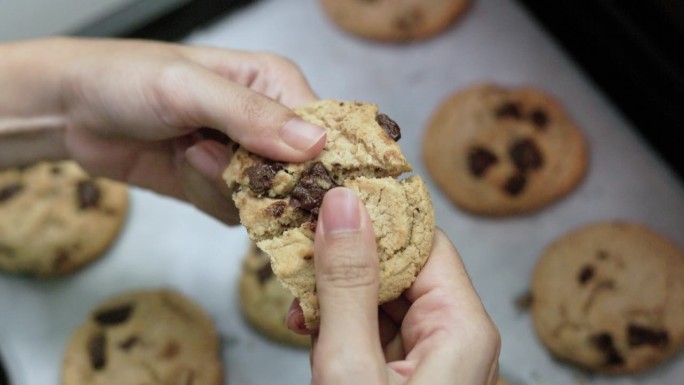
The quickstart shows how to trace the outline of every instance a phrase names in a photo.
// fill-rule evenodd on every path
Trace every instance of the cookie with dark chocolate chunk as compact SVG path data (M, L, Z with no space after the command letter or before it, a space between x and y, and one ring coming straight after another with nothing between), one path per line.
M537 264L533 275L531 313L537 335L555 357L593 371L613 374L638 372L654 367L680 351L684 345L684 252L681 248L645 226L630 222L613 221L592 223L567 233L547 247Z
M472 0L349 0L345 1L335 0L321 0L321 6L333 22L348 32L358 36L375 40L388 41L410 41L424 39L434 36L443 31L458 19L466 11Z
M43 162L20 169L16 168L0 171L0 270L34 277L48 277L68 274L84 266L102 255L117 237L127 216L128 204L128 189L126 185L102 178L92 178L73 161Z
M481 84L460 91L445 99L433 114L424 134L423 155L427 170L438 185L457 206L474 214L495 216L518 215L541 209L558 200L576 188L585 175L588 164L588 152L586 142L581 132L561 106L546 92L530 87L506 88L488 84Z
M300 164L280 163L274 169L272 161L247 152L243 147L235 152L229 166L224 173L224 178L233 192L233 198L239 210L241 222L246 228L251 239L258 243L259 248L271 257L275 275L300 301L308 327L315 328L318 322L318 304L316 296L313 260L313 240L319 210L324 194L334 186L344 186L354 190L368 209L376 234L382 275L378 302L383 303L395 298L412 283L428 256L431 246L434 223L434 214L428 190L420 177L414 176L398 181L397 177L411 169L397 142L401 136L400 126L388 116L379 112L376 105L349 101L322 100L294 110L305 120L327 129L327 141L323 151L314 159Z
M272 270L269 256L257 248L256 244L252 243L247 255L243 259L239 285L239 292L240 308L245 319L261 334L276 342L297 347L310 347L310 337L297 334L288 329L285 320L294 297L278 280Z
M138 384L195 384L222 385L223 369L220 357L220 339L210 318L201 307L188 298L171 290L146 290L120 294L101 303L91 313L85 322L74 331L66 348L61 373L63 385L76 385L95 384L99 385Z

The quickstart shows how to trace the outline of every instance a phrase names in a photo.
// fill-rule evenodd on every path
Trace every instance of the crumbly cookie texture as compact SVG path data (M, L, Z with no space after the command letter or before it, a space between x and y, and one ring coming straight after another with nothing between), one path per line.
M423 156L427 170L438 185L454 203L463 209L475 214L495 216L519 215L540 209L558 200L577 187L585 175L588 164L587 144L581 131L564 110L548 93L532 87L507 88L491 84L480 84L457 92L443 101L433 114L425 130L423 146Z
M563 236L551 244L544 252L535 269L532 280L532 316L536 332L543 343L556 357L593 371L611 374L634 373L653 367L680 351L684 343L684 250L642 224L622 221L608 221L588 224Z
M254 242L243 261L239 289L241 310L246 320L259 332L272 340L284 344L299 347L310 347L310 337L297 334L288 329L285 320L294 297L279 281L275 276L272 270L269 256L257 248Z
M47 277L63 275L73 272L101 256L109 247L118 235L127 216L128 206L128 189L126 185L106 179L89 177L75 162L69 161L43 162L21 169L7 169L0 172L0 270L37 277Z
M379 302L384 303L399 296L403 290L409 287L424 264L431 248L434 225L434 214L428 190L420 177L413 176L397 182L395 178L411 169L396 141L400 138L400 127L386 115L379 113L376 104L331 100L322 100L295 110L303 119L327 129L327 142L322 152L313 160L298 164L289 164L270 161L250 153L241 148L236 151L230 164L224 173L224 178L233 191L233 198L240 212L241 221L258 247L270 256L274 273L291 293L300 300L307 327L316 328L319 321L313 261L313 238L320 205L325 192L335 186L344 186L354 190L368 210L374 227L380 261L381 276Z
M220 358L220 340L212 321L202 308L186 297L172 290L145 290L121 294L102 303L91 313L86 322L74 331L66 349L62 369L62 385L171 384L197 384L222 385L223 370Z
M470 4L472 0L356 0L350 1L328 0L321 0L321 6L332 21L346 31L358 36L381 41L408 41L424 39L437 35L448 27L463 14Z

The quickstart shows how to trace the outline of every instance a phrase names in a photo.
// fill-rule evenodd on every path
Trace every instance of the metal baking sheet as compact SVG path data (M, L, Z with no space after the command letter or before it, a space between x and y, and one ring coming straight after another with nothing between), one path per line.
M261 0L189 36L187 43L278 52L297 62L320 97L375 102L403 128L401 144L416 173L424 176L431 189L438 222L458 247L478 291L502 334L501 373L515 385L555 384L683 384L684 358L681 354L668 363L640 376L614 377L591 376L552 360L535 336L529 316L517 308L514 300L527 290L530 274L541 250L554 239L569 230L592 220L617 219L639 220L684 246L684 189L681 182L587 78L518 5L510 0L477 0L459 23L439 37L412 44L381 44L352 37L333 26L319 8L317 0ZM0 348L15 385L58 385L62 352L71 332L100 300L120 292L143 287L174 287L197 301L213 316L225 340L222 352L226 369L226 383L236 385L309 383L308 352L272 344L251 330L240 317L235 294L240 263L249 243L242 228L227 228L185 204L133 188L130 216L116 244L100 261L70 278L42 282L0 275ZM590 171L580 187L561 202L529 216L504 219L486 219L465 214L453 206L429 178L421 161L421 134L428 118L441 100L462 87L481 81L538 86L557 96L587 135L591 151Z

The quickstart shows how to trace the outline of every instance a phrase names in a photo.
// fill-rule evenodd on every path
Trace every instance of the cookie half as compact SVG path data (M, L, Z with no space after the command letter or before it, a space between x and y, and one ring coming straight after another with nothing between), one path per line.
M271 257L274 272L286 288L299 300L304 313L306 325L310 328L316 328L319 320L313 261L313 241L318 212L324 193L334 186L345 186L355 191L368 210L375 230L381 273L379 302L383 303L398 297L404 289L409 287L424 264L431 248L434 225L434 214L428 190L420 177L413 176L398 182L395 178L411 169L396 141L400 138L400 127L387 116L379 113L376 105L363 103L332 100L317 101L294 111L304 119L327 129L327 142L322 152L313 160L298 164L285 164L264 159L239 148L223 174L228 186L234 190L233 198L240 212L241 221L258 247Z
M291 304L294 298L290 292L282 286L273 273L269 256L257 248L256 244L252 244L249 252L243 261L239 287L240 303L242 312L245 318L258 332L275 341L283 344L301 347L310 347L310 337L297 334L287 328L285 320Z
M579 127L575 125L563 108L547 93L532 87L506 88L490 84L481 84L458 92L444 100L432 115L424 133L423 158L427 169L434 180L450 199L461 208L474 214L500 216L523 214L540 209L558 200L576 188L585 175L588 164L587 144Z
M220 340L212 321L202 308L181 294L170 290L147 290L127 293L112 298L99 305L82 325L74 331L66 349L62 371L62 385L173 384L197 384L222 385L223 368L220 359Z
M443 31L462 15L470 4L470 0L348 0L344 1L334 0L321 0L321 4L330 19L337 25L348 32L366 38L384 41L405 41L425 39L433 36Z
M570 232L554 242L544 251L534 271L532 282L532 317L537 335L554 356L593 371L612 374L637 372L653 367L680 351L684 343L684 250L643 225L629 222L613 221L592 223Z
M9 169L0 171L0 270L40 277L58 276L73 272L101 256L109 247L120 232L128 212L128 189L126 185L106 179L89 177L75 162L69 161L43 162L21 169Z

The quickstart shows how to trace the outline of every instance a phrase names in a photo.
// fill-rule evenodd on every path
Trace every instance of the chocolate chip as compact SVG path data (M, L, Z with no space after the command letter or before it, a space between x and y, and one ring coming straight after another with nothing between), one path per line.
M627 328L628 343L630 347L636 347L646 345L663 348L669 344L669 335L667 331L663 330L657 330L633 324L629 324Z
M106 364L106 337L102 330L91 336L87 344L87 350L90 361L91 366L96 370L100 370L104 368Z
M531 112L531 113L529 117L530 121L540 130L545 130L549 120L548 116L545 111L544 111L540 109L536 109Z
M15 184L11 184L6 186L1 189L0 190L0 202L3 202L8 200L14 196L22 190L23 190L24 186L25 185L17 183Z
M273 275L272 267L271 266L270 262L265 264L258 270L257 271L257 278L260 284L262 285L270 279Z
M95 322L102 326L110 326L120 324L126 322L132 313L133 309L133 304L129 303L105 309L99 310L92 316Z
M509 149L509 156L513 163L520 171L524 172L537 169L541 167L543 163L543 157L541 152L533 140L529 139L520 139L514 143Z
M70 258L70 254L65 250L59 250L55 256L53 260L53 266L54 270L59 271L63 268L64 265L68 262Z
M99 204L101 196L100 189L93 180L83 180L78 183L77 188L78 200L79 208L83 210L97 207Z
M310 213L313 216L317 217L323 197L327 191L336 185L321 162L316 162L308 169L303 172L300 179L295 186L291 193L291 203L294 207Z
M424 18L423 13L419 9L415 8L406 12L398 17L395 21L394 26L401 31L408 32L414 29L422 23Z
M59 175L62 173L62 169L60 166L56 165L55 165L50 168L50 173L54 175Z
M518 172L510 177L507 181L504 186L504 190L508 195L513 196L517 196L523 191L526 184L527 180L526 174L522 172Z
M522 114L520 106L516 103L509 101L499 106L495 112L496 118L511 118L520 119L522 118Z
M12 247L6 244L0 242L0 257L13 258L16 256L16 250Z
M604 364L608 366L618 366L624 364L624 358L620 354L614 344L613 339L611 335L607 333L600 333L594 335L590 337L590 342L599 350L604 354L605 359Z
M169 340L158 354L158 357L165 360L170 360L178 355L181 349L177 342L173 340Z
M268 191L271 187L273 178L274 178L278 171L282 170L283 166L279 163L269 162L266 162L247 168L245 172L249 179L249 188L255 193L261 195Z
M118 344L119 348L125 351L128 351L141 342L139 337L135 335L131 335L133 336L130 336L126 339Z
M534 301L533 296L531 292L526 292L518 296L515 300L515 304L517 309L522 312L527 311L532 307Z
M594 270L592 266L587 265L581 270L579 275L578 278L579 282L583 285L587 283L594 275Z
M236 142L234 142L231 147L232 152L234 153L240 148L240 144Z
M384 114L376 114L376 121L383 129L395 142L401 139L401 131L399 125L394 121Z
M265 209L267 214L274 217L278 218L279 217L284 213L287 205L287 203L283 201L278 201L270 205Z
M483 147L474 147L469 150L468 155L468 163L469 169L472 175L478 178L482 177L486 173L487 169L498 162L498 158L494 153Z
M602 260L606 260L608 257L608 252L604 250L598 250L598 251L596 255L597 259Z

